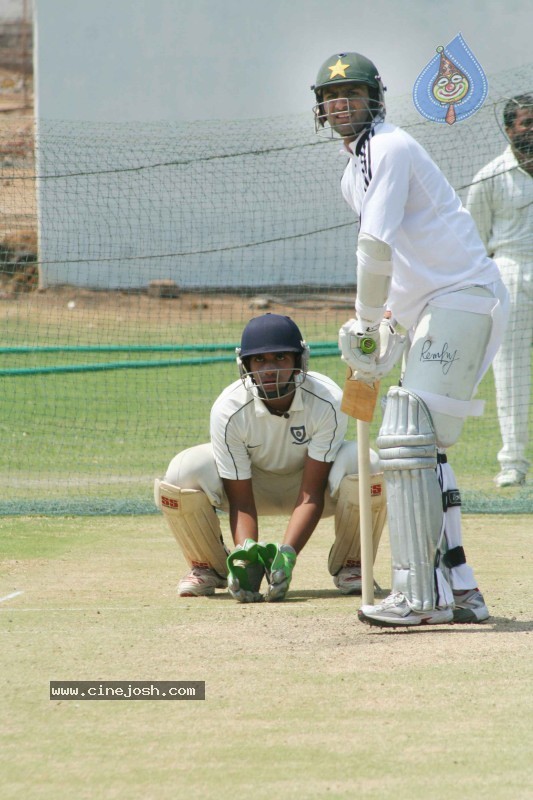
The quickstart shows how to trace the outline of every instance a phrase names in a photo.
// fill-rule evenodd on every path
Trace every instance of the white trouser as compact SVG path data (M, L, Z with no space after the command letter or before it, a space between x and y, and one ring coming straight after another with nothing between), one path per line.
M163 481L184 489L199 489L205 493L214 507L225 512L230 509L220 476L217 470L211 444L205 443L182 451L171 460ZM259 516L272 515L290 515L294 508L302 480L303 470L288 474L278 474L257 469L252 467L252 483L257 512ZM357 447L355 442L345 440L340 448L329 475L323 517L328 517L334 515L339 486L344 476L358 473ZM379 459L375 452L371 451L371 471L375 473L379 472Z
M497 455L501 468L515 469L526 474L530 463L526 456L528 441L529 418L531 409L531 346L533 342L533 261L525 259L519 261L509 257L502 256L495 259L499 267L510 297L510 316L505 336L493 363L499 423L503 446Z

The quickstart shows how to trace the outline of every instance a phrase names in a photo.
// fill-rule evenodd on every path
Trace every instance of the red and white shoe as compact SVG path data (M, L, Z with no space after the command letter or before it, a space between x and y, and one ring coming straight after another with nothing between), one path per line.
M214 570L206 567L195 566L180 581L178 585L178 595L181 597L210 596L214 594L216 588L225 589L227 586L227 580L218 575Z
M338 574L333 577L333 581L335 585L343 595L348 595L361 594L362 590L362 584L361 565L353 562L342 567Z
M425 611L416 611L412 610L403 594L396 592L390 595L378 605L363 605L358 612L359 620L367 624L382 627L394 627L444 624L453 622L454 615L451 607L440 609L433 609Z

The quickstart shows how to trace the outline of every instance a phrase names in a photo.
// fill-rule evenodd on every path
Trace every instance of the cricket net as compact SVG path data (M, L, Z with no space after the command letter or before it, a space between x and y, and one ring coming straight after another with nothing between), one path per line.
M234 350L245 322L268 309L294 317L311 346L311 369L327 373L341 384L345 375L336 344L338 327L354 313L356 223L340 197L339 182L345 162L336 144L315 137L311 115L197 124L82 124L9 116L0 117L0 164L2 232L0 239L0 301L3 446L0 461L2 492L0 514L148 513L155 510L150 489L177 451L208 439L210 406L223 387L238 377ZM406 129L425 146L463 198L475 172L507 146L500 126L505 99L532 88L532 66L489 77L490 94L483 108L469 119L448 127L426 121L415 112L410 96L388 99L388 118ZM449 453L468 512L531 512L531 486L496 491L492 479L498 468L496 454L501 446L491 370L478 392L487 401L484 417L468 420L461 440ZM530 389L519 399L531 416ZM370 434L374 439L379 423L378 412Z

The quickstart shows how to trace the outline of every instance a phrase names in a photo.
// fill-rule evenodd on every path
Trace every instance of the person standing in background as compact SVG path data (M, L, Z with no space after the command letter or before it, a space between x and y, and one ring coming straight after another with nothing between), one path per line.
M497 263L510 295L510 317L505 337L493 362L499 424L503 445L498 454L500 469L494 480L499 488L524 484L530 464L526 456L531 395L531 348L533 331L533 93L519 94L508 100L503 110L503 124L509 143L506 149L477 173L468 193L466 204L475 221L488 253Z

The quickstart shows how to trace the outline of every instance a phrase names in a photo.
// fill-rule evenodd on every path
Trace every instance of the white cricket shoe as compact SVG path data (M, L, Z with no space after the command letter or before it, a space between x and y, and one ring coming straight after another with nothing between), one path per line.
M211 568L194 566L180 581L178 585L178 595L181 597L210 596L214 594L216 588L224 589L228 586L226 579L221 577Z
M501 488L524 485L526 477L526 474L517 469L511 468L505 468L493 479L498 488Z
M453 613L453 619L455 623L477 623L482 622L488 619L490 615L482 594L477 587L474 589L461 591L455 590L453 592L455 607Z
M390 595L378 605L366 605L361 607L358 612L359 620L367 624L382 627L392 627L426 625L446 624L453 621L453 611L451 607L426 611L415 611L411 609L403 593L395 592Z
M348 565L343 566L339 573L333 577L334 584L339 590L341 594L346 595L361 594L362 590L362 583L361 566L357 564L353 563Z

